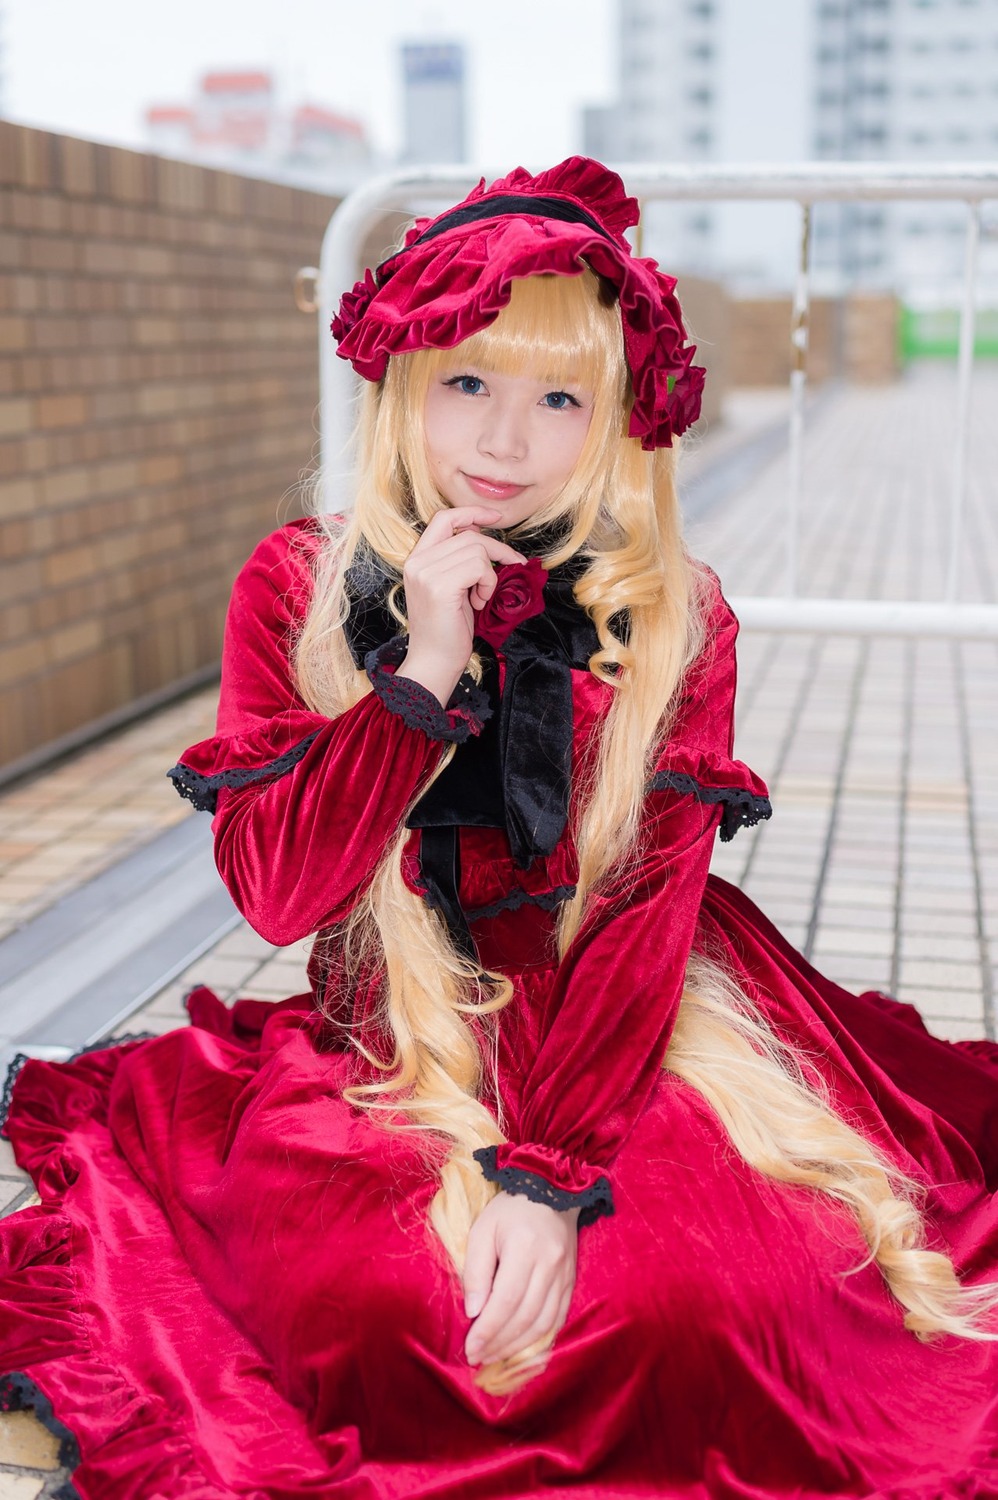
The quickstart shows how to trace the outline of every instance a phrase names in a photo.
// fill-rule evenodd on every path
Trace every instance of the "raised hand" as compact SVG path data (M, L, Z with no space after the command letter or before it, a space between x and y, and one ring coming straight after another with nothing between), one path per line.
M478 528L496 524L502 513L491 506L452 506L433 515L402 568L409 627L409 646L396 674L418 681L446 705L472 654L474 611L482 608L496 587L494 563L525 562L524 556L504 542L482 533Z

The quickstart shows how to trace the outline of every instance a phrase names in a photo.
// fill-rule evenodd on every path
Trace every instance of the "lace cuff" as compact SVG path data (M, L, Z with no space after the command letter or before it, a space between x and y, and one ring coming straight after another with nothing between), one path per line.
M409 727L420 729L430 738L461 743L472 735L479 736L485 721L492 716L492 709L486 694L469 674L463 674L445 710L429 689L411 679L395 676L395 670L409 650L407 636L399 635L366 653L364 665L378 697L389 711L401 717Z
M666 770L655 773L647 789L653 791L671 789L683 794L691 794L705 805L722 805L720 836L721 842L730 842L739 828L752 826L771 817L773 809L769 797L739 786L719 787L705 785L692 776L680 772Z
M589 1186L578 1191L557 1187L540 1174L513 1166L498 1166L497 1162L498 1146L478 1148L473 1153L487 1181L498 1183L506 1193L526 1195L531 1201L544 1203L560 1212L579 1208L578 1229L605 1216L612 1216L614 1212L611 1184L603 1174Z

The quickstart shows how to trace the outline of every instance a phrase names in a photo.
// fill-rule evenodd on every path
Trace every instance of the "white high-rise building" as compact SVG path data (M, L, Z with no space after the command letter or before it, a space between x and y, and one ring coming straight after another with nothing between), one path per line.
M817 0L814 33L814 149L819 159L993 162L998 155L998 0ZM951 299L963 273L966 211L962 205L920 202L900 204L860 204L820 207L815 214L815 270L832 288L838 284L894 288L915 300ZM998 246L984 244L981 282L994 284Z
M404 79L404 135L403 160L412 163L461 163L467 159L464 49L459 43L407 43L401 48Z
M720 0L617 0L620 66L618 100L612 107L587 110L584 116L585 150L598 157L635 162L687 163L707 160L715 155L718 132L718 72ZM710 264L714 215L708 206L696 204L678 206L650 203L643 217L647 251L674 270L702 271Z

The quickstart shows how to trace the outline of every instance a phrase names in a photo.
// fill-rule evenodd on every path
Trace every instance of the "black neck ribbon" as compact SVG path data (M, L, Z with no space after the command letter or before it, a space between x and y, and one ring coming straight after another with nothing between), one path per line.
M544 611L516 626L500 647L505 660L505 681L500 695L498 659L491 645L475 639L483 670L481 686L494 710L478 734L457 745L451 761L411 810L406 826L422 829L420 871L431 904L440 907L458 948L475 958L474 942L458 897L460 874L457 830L462 826L505 828L516 867L523 869L554 850L565 829L569 807L573 729L571 668L585 669L600 644L594 624L574 598L573 584L586 568L586 559L577 555L550 570L544 588ZM369 554L346 572L350 612L344 627L355 663L362 667L365 653L399 634L399 625L387 608L387 595L395 579L376 556ZM626 621L626 616L613 620L615 631Z

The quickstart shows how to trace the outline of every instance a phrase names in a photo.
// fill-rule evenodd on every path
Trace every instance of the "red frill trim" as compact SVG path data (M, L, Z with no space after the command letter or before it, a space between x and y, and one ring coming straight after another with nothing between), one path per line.
M75 1465L72 1484L58 1493L91 1500L271 1500L276 1494L294 1500L340 1488L336 1481L356 1471L360 1455L349 1445L310 1437L304 1414L283 1397L260 1353L224 1316L193 1277L152 1196L145 1195L112 1145L105 1128L120 1066L137 1047L167 1045L165 1037L104 1047L61 1065L29 1059L14 1084L8 1132L19 1164L31 1171L44 1202L0 1220L0 1409L35 1408L48 1426L63 1438L62 1462ZM262 1019L244 1002L234 1007L229 1028L222 1023L220 1002L203 987L190 996L192 1013L215 1023L209 1030L244 1032L250 1045ZM122 1278L104 1287L109 1268ZM92 1194L101 1194L101 1211L95 1215ZM175 1288L187 1287L178 1310Z
M418 220L407 237L407 247L380 267L378 281L369 273L345 296L331 325L340 356L351 361L358 373L372 382L383 378L389 356L426 348L452 348L495 320L510 299L512 281L537 274L579 275L587 266L618 290L626 357L635 397L628 431L648 450L667 445L698 418L705 371L692 365L696 346L688 345L674 278L663 274L653 260L634 256L622 231L637 221L637 207L617 175L591 159L575 157L534 178L521 168L486 189L484 179L464 202L476 203L493 194L516 192L557 196L574 203L608 226L609 238L583 223L512 215L454 227L421 244L414 243L433 221Z
M603 1169L583 1162L559 1150L534 1143L521 1144L505 1143L498 1146L496 1154L496 1168L500 1171L508 1168L540 1176L556 1188L571 1193L584 1193L596 1187L604 1176Z

